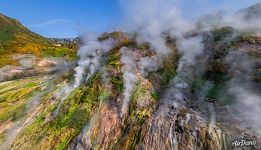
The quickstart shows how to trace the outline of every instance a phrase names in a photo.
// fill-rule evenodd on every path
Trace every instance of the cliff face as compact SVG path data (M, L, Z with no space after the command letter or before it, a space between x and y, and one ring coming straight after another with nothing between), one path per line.
M82 74L88 80L81 80L79 86L73 86L73 71L69 70L59 73L55 76L47 75L40 77L1 83L0 93L2 104L8 105L11 113L2 115L1 124L1 136L2 148L19 149L214 149L232 149L232 142L240 138L260 142L260 135L257 126L251 126L252 121L236 115L239 107L243 113L244 106L241 109L237 96L240 94L231 92L230 85L239 78L241 83L251 84L252 93L257 93L260 88L260 36L253 34L240 32L230 27L224 27L208 32L201 32L190 34L181 41L177 39L165 38L170 51L168 55L159 55L151 49L150 44L137 44L135 36L119 32L115 32L102 35L97 41L103 43L110 41L110 47L103 45L104 51L96 51L84 55L83 64L89 68L83 69L88 71ZM195 48L201 51L194 51L193 57L180 52L181 48L192 52ZM260 148L259 142L255 145L247 148ZM17 93L4 92L15 88ZM38 82L33 85L25 85L33 82ZM15 82L25 86L11 84ZM75 78L80 77L75 74Z

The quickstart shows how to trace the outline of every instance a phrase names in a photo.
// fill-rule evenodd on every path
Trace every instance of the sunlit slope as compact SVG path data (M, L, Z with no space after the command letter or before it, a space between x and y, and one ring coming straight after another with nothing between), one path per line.
M10 18L1 14L0 15L0 67L6 65L17 65L16 61L12 59L13 55L22 54L32 54L38 57L46 57L50 56L59 57L68 57L66 58L71 59L75 58L75 50L69 48L65 45L59 46L55 45L55 43L37 34L32 32L29 30L18 21L16 19Z

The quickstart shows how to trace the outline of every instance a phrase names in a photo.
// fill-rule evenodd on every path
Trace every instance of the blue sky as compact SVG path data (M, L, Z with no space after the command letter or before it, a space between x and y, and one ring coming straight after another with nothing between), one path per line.
M119 4L119 0L50 0L4 0L0 0L0 12L6 15L17 19L33 31L47 37L73 37L77 36L79 32L87 31L98 32L103 32L109 30L116 24L120 22L122 13L121 8ZM222 9L228 10L228 12L234 12L239 9L246 7L261 0L180 0L179 3L180 7L183 11L184 16L188 18L192 18L199 15L215 10Z
M117 3L112 0L10 0L0 0L0 12L6 15L17 19L33 31L42 35L49 37L74 37L78 35L79 30L94 31L100 32L105 31L113 24L119 20L119 15L117 11L118 7Z

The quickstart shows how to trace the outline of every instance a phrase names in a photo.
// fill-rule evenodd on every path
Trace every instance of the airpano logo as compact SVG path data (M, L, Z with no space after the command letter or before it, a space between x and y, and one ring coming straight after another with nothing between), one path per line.
M252 140L253 141L249 140L236 140L232 142L232 146L235 147L250 146L255 146L256 145L256 141Z

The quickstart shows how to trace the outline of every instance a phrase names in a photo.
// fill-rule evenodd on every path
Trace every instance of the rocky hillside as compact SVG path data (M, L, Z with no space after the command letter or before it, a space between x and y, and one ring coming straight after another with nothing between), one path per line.
M100 57L101 63L96 71L87 73L88 80L79 86L73 86L72 71L63 72L54 77L49 76L4 82L0 84L1 112L1 140L3 148L18 149L177 149L232 149L231 143L239 137L250 140L260 141L260 137L256 130L244 121L234 117L232 112L235 101L235 96L227 92L226 85L233 79L235 74L242 77L242 81L255 82L256 90L260 84L260 46L261 38L254 34L244 33L239 32L230 27L226 27L213 30L209 33L201 32L187 36L187 41L202 36L204 46L201 50L209 52L194 58L196 62L189 66L185 66L181 69L179 63L185 58L177 53L178 46L175 39L167 38L166 42L172 52L163 59L158 59L158 55L150 49L149 44L137 44L134 36L120 32L115 32L102 35L97 41L101 43L112 40L114 44L107 51L92 53L89 57L89 62ZM231 68L227 58L244 53L253 60L254 67L251 71L245 70L238 64ZM259 144L251 148L259 148ZM237 36L230 37L236 32Z

